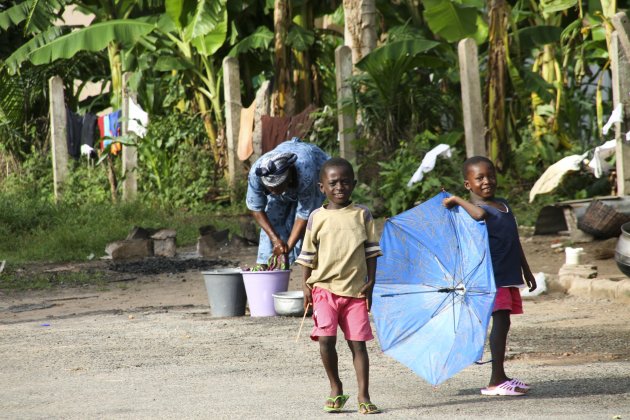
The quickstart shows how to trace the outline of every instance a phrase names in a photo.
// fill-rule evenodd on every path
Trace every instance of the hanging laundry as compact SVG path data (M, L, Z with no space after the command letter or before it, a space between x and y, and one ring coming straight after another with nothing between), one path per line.
M580 170L582 161L588 156L588 152L581 155L571 155L563 158L549 167L535 183L530 191L529 198L529 202L532 203L536 195L551 192L558 186L567 173Z
M623 109L622 104L618 104L613 111L610 116L609 119L603 127L601 132L605 135L606 135L614 123L621 122L622 122L622 115Z
M105 138L100 142L100 149L102 152L106 148L114 143L113 139L121 135L121 111L119 110L97 117L98 125L101 136L101 138ZM114 147L110 148L110 152L115 155L122 149L122 145L119 144Z
M301 113L291 117L277 117L261 116L262 134L262 154L274 149L277 145L294 137L303 138L311 128L313 121L311 117L312 112L316 110L316 106L310 105L301 112Z
M146 133L147 128L148 124L148 114L138 105L130 97L129 103L127 131L132 132L139 136L139 137L143 138Z
M599 178L603 175L608 173L611 168L611 164L605 160L615 154L616 146L616 140L609 140L602 145L595 148L593 157L589 162L588 166L591 170L596 178Z
M314 120L310 115L318 109L312 104L305 108L302 112L292 117L291 117L288 130L288 134L287 138L294 138L292 137L304 138L305 136L310 130L314 121Z
M109 114L102 115L103 121L103 127L101 133L101 137L105 139L100 142L100 150L102 151L111 144L112 140L111 139L112 135L111 130ZM100 126L99 124L99 128L101 128Z
M95 114L89 113L85 113L82 120L81 141L81 145L87 145L91 148L95 147L94 146L94 141L96 136L97 118Z
M97 123L99 131L100 137L101 138L105 137L105 125L104 121L105 117L104 115L101 115L97 117Z
M104 116L104 132L103 137L113 137L113 134L111 129L110 116L112 114L107 114L105 115Z
M279 144L287 140L287 134L290 121L290 117L273 117L266 115L261 116L262 134L262 142L261 146L263 154L272 150Z
M247 160L253 153L253 140L254 122L256 103L254 100L248 108L242 108L240 115L240 127L238 140L237 155L240 160L243 161Z
M66 104L66 118L67 124L66 131L67 145L68 155L77 160L80 156L81 135L82 129L82 122L83 118L79 115L70 110Z
M121 113L120 109L109 114L109 123L111 135L111 137L117 137L121 136L122 132L121 121L122 111Z
M114 141L111 145L110 149L110 153L116 156L117 155L122 151L122 145L120 142L116 141Z
M82 155L89 157L93 157L91 156L95 153L94 148L86 144L83 144L80 149L81 151L81 155Z
M425 173L427 173L433 170L435 166L438 155L439 156L450 158L452 154L450 146L446 144L440 144L426 153L420 165L407 184L407 187L411 187L413 184L418 182L422 180Z

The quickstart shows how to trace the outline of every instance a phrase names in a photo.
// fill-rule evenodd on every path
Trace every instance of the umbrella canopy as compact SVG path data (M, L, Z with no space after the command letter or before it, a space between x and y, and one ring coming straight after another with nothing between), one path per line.
M372 311L380 344L383 351L410 368L432 385L440 384L474 362L481 359L495 294L495 287L486 226L472 219L464 209L458 206L449 210L442 205L442 200L450 195L442 192L431 199L386 221L380 244L384 255L379 260L374 290Z

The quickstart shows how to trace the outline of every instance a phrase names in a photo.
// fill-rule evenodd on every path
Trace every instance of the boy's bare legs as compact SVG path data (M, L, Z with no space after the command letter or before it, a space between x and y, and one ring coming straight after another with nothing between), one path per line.
M347 342L352 353L353 363L356 374L358 386L358 403L371 402L369 394L369 357L368 355L365 341L354 341L348 340Z
M511 380L507 376L504 369L504 365L506 350L507 338L511 323L509 310L499 310L492 313L492 326L489 340L492 360L492 372L489 387L494 387L499 385L506 381ZM516 388L517 392L528 392L524 389Z
M330 383L331 390L330 397L334 398L339 395L343 395L343 386L339 377L338 366L338 357L336 349L336 336L319 336L318 339L320 346L320 353L323 364ZM340 401L338 400L334 403L328 400L327 405L330 407L334 407L338 408L340 405Z

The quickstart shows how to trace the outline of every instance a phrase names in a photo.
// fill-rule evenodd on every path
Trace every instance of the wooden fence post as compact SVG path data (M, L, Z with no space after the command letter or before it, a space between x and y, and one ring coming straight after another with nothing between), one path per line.
M618 104L622 104L622 111L623 121L620 123L615 123L616 157L617 195L622 196L630 193L630 144L625 138L626 134L630 129L630 72L628 58L620 47L621 42L619 38L627 37L627 33L623 32L614 31L612 35L611 44L611 65L613 100L613 108L617 107Z
M458 51L461 85L461 91L463 118L465 134L466 154L467 157L478 156L487 156L487 150L485 142L485 127L481 94L479 68L477 46L474 40L470 38L462 39L458 44Z
M356 156L353 144L352 144L355 139L355 132L356 128L355 121L355 111L353 106L351 106L352 94L349 79L352 75L353 64L352 63L352 50L347 46L338 46L335 51L336 79L337 104L338 118L338 132L340 147L340 156L350 161L354 160Z
M64 96L64 89L62 77L54 76L49 79L49 106L51 129L51 144L53 167L54 199L58 202L62 197L63 185L68 175L68 158L67 135L67 119Z
M240 129L240 118L242 106L241 101L241 94L239 68L238 60L234 57L226 57L223 62L225 109L227 153L229 181L231 200L235 199L235 189L238 176L237 171L240 167L237 155L238 138Z
M271 102L270 95L271 97L270 81L265 80L256 93L255 100L254 125L253 138L253 153L250 159L252 163L259 158L262 154L262 116L270 115L271 109Z
M122 145L122 162L123 184L122 197L123 201L132 201L136 199L137 195L137 160L138 154L136 146L130 146ZM129 92L128 84L131 74L125 73L123 77L122 115L121 132L123 136L127 134L129 122L129 100L136 102L136 97L135 93Z
M630 58L630 40L627 35L630 34L630 23L627 16L625 12L619 12L613 16L612 21L614 27L617 32L620 36L618 40L624 52L626 57Z

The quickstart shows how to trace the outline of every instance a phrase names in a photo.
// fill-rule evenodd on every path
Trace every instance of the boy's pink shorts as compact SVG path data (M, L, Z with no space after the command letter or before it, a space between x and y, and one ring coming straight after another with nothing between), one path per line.
M319 336L337 336L337 327L339 326L343 332L346 340L355 341L368 341L374 338L370 324L365 298L358 298L338 296L323 288L314 287L312 292L313 302L313 314L314 326L310 336L312 340L317 341Z
M500 310L510 310L512 315L523 314L523 310L522 299L520 293L520 289L516 287L498 287L497 290L494 303L493 312Z

